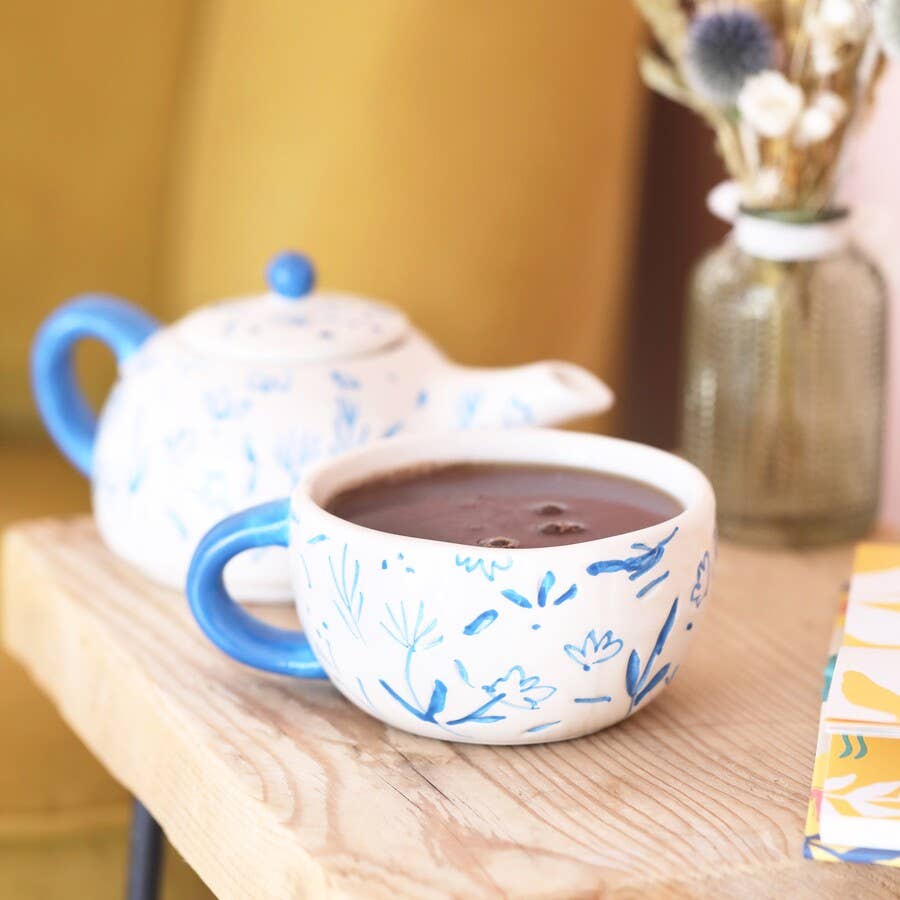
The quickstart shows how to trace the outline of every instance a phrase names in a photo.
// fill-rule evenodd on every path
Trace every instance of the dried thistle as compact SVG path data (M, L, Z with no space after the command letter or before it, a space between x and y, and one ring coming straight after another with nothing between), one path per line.
M829 202L840 170L844 143L872 98L873 87L883 69L884 51L900 59L900 0L711 0L683 3L678 0L633 0L652 30L656 48L641 57L640 72L649 87L700 114L715 132L717 147L730 174L739 182L744 204L814 214Z
M747 78L771 67L774 63L774 42L771 30L765 20L752 9L737 7L714 7L697 15L692 21L688 29L684 55L686 76L691 86L701 97L719 107L733 106Z

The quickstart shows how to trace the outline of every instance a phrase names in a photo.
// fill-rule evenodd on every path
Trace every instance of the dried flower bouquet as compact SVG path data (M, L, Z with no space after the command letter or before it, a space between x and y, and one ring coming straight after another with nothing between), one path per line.
M654 35L656 46L642 55L640 70L645 82L652 88L697 112L713 128L726 168L739 187L741 204L746 208L779 211L801 221L822 215L831 205L848 135L872 100L874 86L882 70L885 56L900 57L900 0L744 0L696 2L677 0L634 0Z

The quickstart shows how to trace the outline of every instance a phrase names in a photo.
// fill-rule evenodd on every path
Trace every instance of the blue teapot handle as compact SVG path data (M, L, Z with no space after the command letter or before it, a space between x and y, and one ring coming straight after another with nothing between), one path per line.
M197 546L188 572L186 590L191 611L207 637L227 654L244 664L270 672L306 678L326 678L326 673L317 661L304 632L284 630L265 623L246 612L229 594L224 586L223 573L225 566L234 556L248 549L270 546L288 547L289 541L289 500L283 499L266 503L238 512L221 521L206 534Z
M96 417L86 401L76 381L73 363L73 348L79 340L91 338L100 340L112 350L119 364L129 356L160 326L156 320L141 310L115 297L89 293L70 300L49 316L40 327L31 349L31 374L32 386L39 412L51 436L65 456L87 477L91 476L93 449L96 431Z

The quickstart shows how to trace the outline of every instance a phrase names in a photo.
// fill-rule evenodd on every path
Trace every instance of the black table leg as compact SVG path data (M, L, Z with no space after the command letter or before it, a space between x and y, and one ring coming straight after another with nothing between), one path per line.
M133 804L131 828L126 900L157 900L159 892L160 879L162 864L162 846L163 834L160 826L145 807L136 798Z

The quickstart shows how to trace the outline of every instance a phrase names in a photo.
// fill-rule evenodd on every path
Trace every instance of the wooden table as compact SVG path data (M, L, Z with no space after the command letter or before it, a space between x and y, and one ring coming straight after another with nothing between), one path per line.
M431 741L385 727L345 702L327 683L303 683L246 669L215 650L194 625L181 595L152 586L104 550L88 518L25 523L8 531L4 541L2 627L5 644L58 706L63 716L114 776L146 804L177 848L220 898L517 896L522 897L898 897L900 873L880 867L809 862L800 855L825 654L839 586L849 573L851 552L847 547L802 554L764 552L726 545L721 548L712 605L691 657L662 696L627 722L591 737L566 743L517 748L491 748ZM270 619L286 625L294 614L284 609L269 612Z

